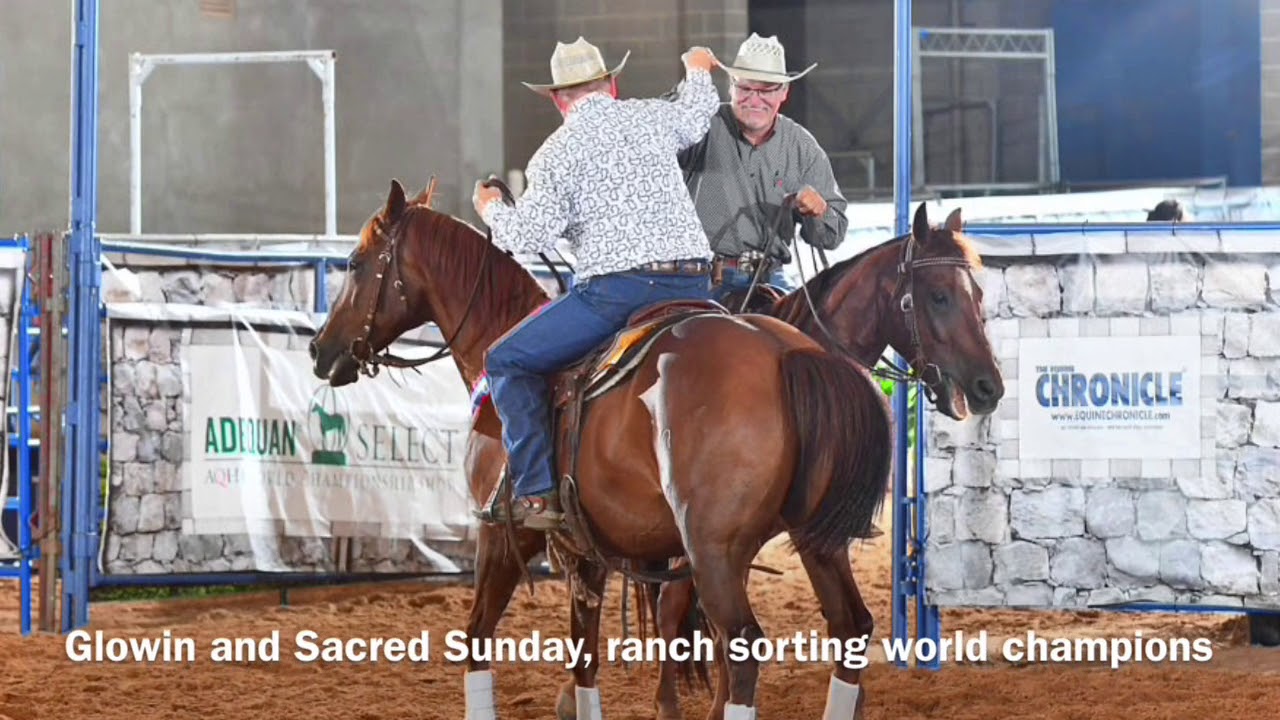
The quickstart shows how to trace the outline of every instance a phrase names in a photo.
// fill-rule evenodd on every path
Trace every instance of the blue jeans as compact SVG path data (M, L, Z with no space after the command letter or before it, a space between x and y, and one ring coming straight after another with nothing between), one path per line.
M516 498L541 493L554 488L552 458L553 438L548 387L545 376L566 367L621 330L635 311L661 301L684 299L708 299L711 279L706 275L644 274L626 272L594 277L581 282L516 325L488 349L486 361L491 397L502 424L503 442L508 454L508 467Z
M723 304L728 295L735 291L744 291L750 286L753 274L745 272L736 268L725 268L722 273L722 279L721 284L712 289L712 298ZM784 292L788 293L796 289L787 279L781 268L777 268L760 279L760 284L766 284L776 286Z

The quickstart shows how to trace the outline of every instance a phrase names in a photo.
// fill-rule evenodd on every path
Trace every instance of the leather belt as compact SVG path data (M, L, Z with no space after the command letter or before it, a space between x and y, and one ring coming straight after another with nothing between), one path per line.
M633 267L632 272L651 273L686 274L694 275L709 273L711 268L710 262L700 259L689 259L685 260L652 262Z
M732 256L717 254L715 256L714 263L718 268L737 269L750 273L765 259L762 253L755 251L746 251L740 256ZM770 265L774 264L770 261Z

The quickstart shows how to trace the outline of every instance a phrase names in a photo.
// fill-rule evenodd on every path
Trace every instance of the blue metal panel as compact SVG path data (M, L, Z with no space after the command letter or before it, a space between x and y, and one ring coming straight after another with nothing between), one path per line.
M1059 136L1062 179L1068 183L1143 181L1223 176L1233 185L1257 185L1260 181L1260 14L1257 0L1060 0L1053 8L1056 54Z
M75 7L74 52L74 118L69 267L71 280L68 319L69 342L67 382L69 396L65 414L67 456L63 481L63 627L64 632L87 626L89 591L94 576L101 498L99 463L99 392L101 336L100 313L101 253L96 231L98 150L99 0L77 0Z
M894 477L891 508L892 518L892 572L891 615L892 639L903 642L909 640L908 619L912 596L918 588L913 565L911 514L912 499L907 495L907 427L908 423L907 384L898 381L893 394L895 429ZM894 138L895 142L894 169L895 234L900 235L910 232L910 210L912 183L912 55L912 0L895 0L894 27ZM902 370L908 369L904 358L895 356L895 364ZM906 662L898 661L896 665L905 666Z

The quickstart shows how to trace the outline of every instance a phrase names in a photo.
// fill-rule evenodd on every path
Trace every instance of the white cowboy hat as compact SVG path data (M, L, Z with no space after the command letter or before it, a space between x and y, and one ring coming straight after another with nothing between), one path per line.
M789 83L802 77L816 67L817 62L802 71L791 73L786 71L785 51L775 35L764 39L753 32L750 37L742 43L733 64L724 66L725 71L736 80L750 80L774 83Z
M599 49L580 36L576 41L570 44L558 42L550 61L552 82L548 84L534 84L523 82L526 87L541 94L548 94L552 91L569 87L616 75L621 71L630 54L628 50L618 65L611 70L607 69Z

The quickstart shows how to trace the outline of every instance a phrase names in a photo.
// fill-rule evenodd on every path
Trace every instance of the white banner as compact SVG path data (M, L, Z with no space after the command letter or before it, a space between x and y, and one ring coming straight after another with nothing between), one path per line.
M1184 336L1021 338L1018 354L1018 458L1023 459L1199 459L1202 453L1201 430L1201 335Z
M472 521L463 464L470 423L469 397L452 361L444 360L422 367L422 375L392 371L337 389L314 376L307 351L280 348L270 340L290 338L286 335L240 330L232 343L190 344L183 349L183 369L186 379L188 453L183 469L185 487L190 489L190 533L229 532L228 525L273 527L285 535L320 537L345 535L442 540L464 540Z

